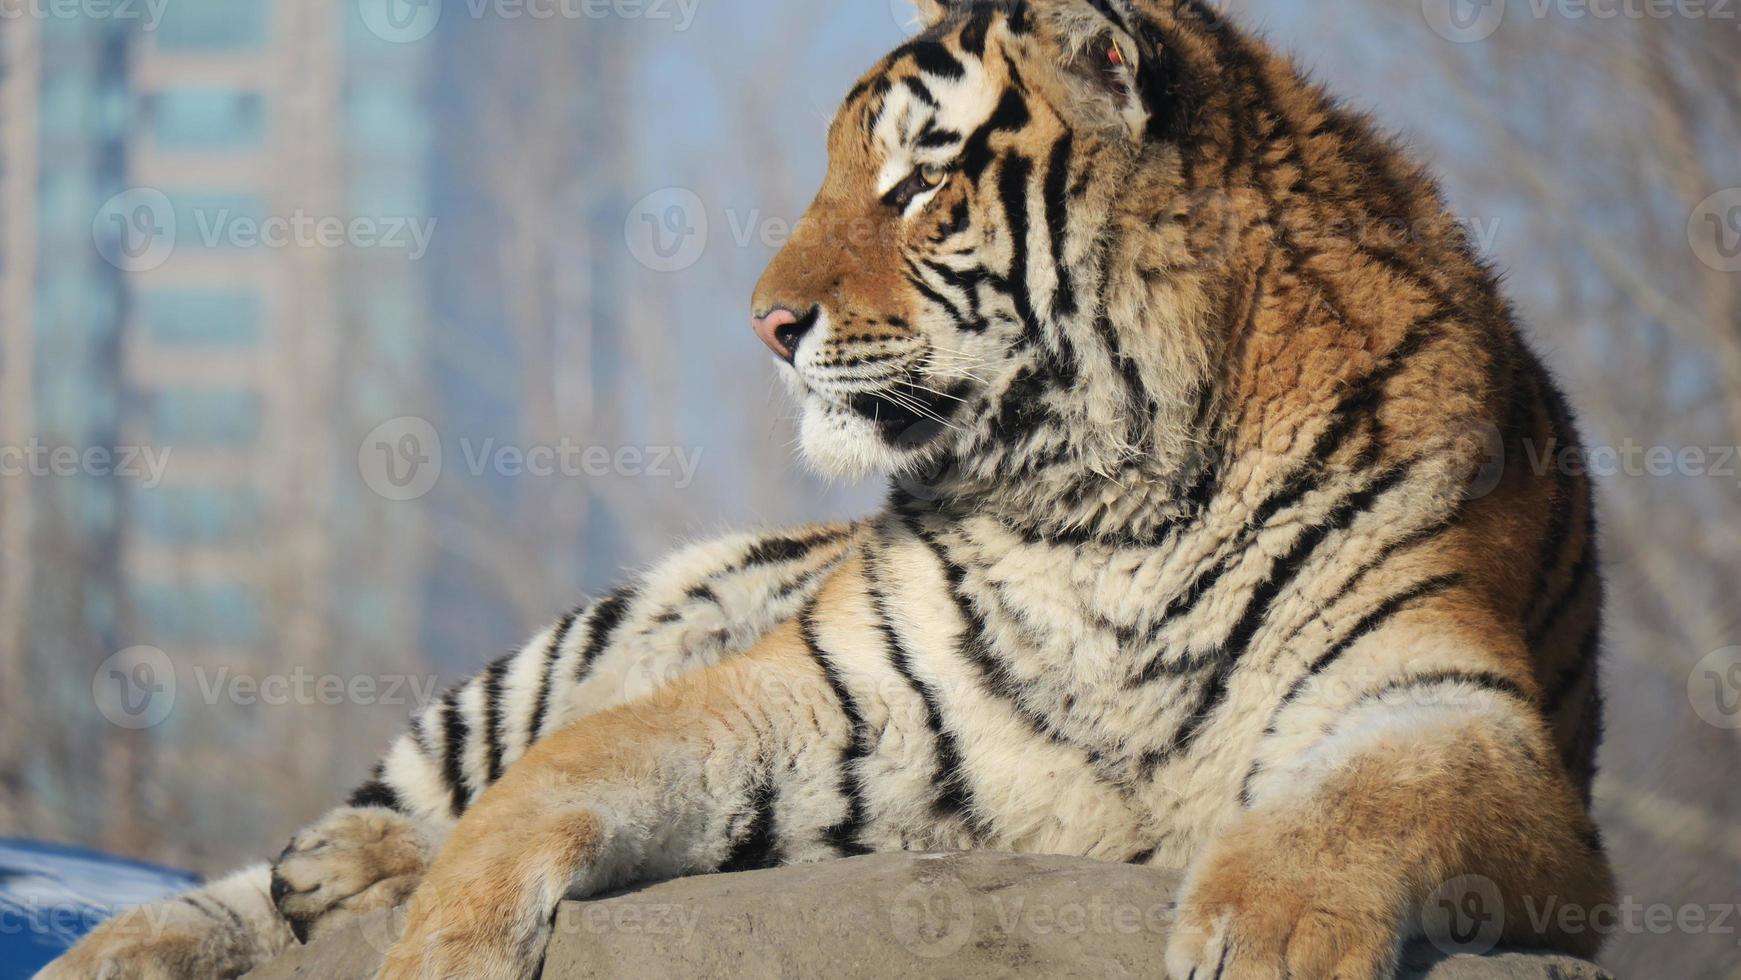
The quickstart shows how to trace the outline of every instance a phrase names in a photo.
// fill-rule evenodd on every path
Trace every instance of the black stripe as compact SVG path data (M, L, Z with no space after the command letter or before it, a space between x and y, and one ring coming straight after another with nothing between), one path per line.
M1588 626L1584 637L1578 645L1573 663L1559 674L1544 700L1544 714L1551 718L1557 715L1564 704L1597 663L1600 647L1600 619L1595 619Z
M1585 593L1587 585L1594 581L1597 564L1596 537L1593 526L1586 529L1582 551L1576 563L1571 569L1563 589L1546 609L1542 611L1539 619L1527 632L1527 638L1530 646L1537 649L1545 639L1551 636L1562 618L1573 604Z
M1004 93L996 109L988 120L970 135L964 145L960 159L960 169L970 180L977 182L994 159L994 154L990 146L990 137L997 132L1018 130L1027 125L1031 118L1025 100L1019 93L1012 90Z
M1218 647L1215 658L1217 665L1198 710L1175 737L1173 752L1187 744L1201 725L1225 697L1226 680L1267 618L1271 607L1282 591L1296 579L1329 535L1346 529L1371 509L1379 498L1402 483L1410 471L1399 467L1382 474L1367 486L1347 496L1332 509L1323 522L1308 528L1297 536L1287 552L1272 564L1269 575L1249 599L1241 616ZM1134 684L1144 684L1166 674L1163 649L1136 678ZM1210 577L1211 582L1219 578L1217 574Z
M1044 352L1041 326L1033 308L1028 283L1029 246L1028 239L1030 224L1028 205L1028 184L1033 168L1028 159L1012 152L1003 158L998 179L998 189L1012 246L1012 257L1005 283L1023 329L1023 342Z
M502 719L503 675L513 655L509 654L490 663L482 674L482 696L484 703L484 732L487 754L486 776L487 784L493 784L499 779L502 771L504 750L503 746Z
M826 532L804 536L773 536L761 539L752 546L737 566L729 571L733 573L764 565L792 562L806 557L819 546L838 541L846 536L847 531L831 530Z
M879 96L888 92L893 85L886 76L879 75L860 81L850 90L843 102L843 108L850 105L861 96L870 91Z
M1323 614L1331 610L1353 593L1368 575L1382 567L1398 553L1435 540L1444 535L1459 524L1468 502L1466 498L1459 502L1453 511L1418 529L1388 543L1364 562L1338 587L1337 591L1320 605L1320 613L1296 625L1283 641L1284 645L1292 641L1308 624L1322 619Z
M346 804L353 807L380 807L396 811L403 812L402 802L397 793L383 780L384 766L377 762L368 780L351 793Z
M1258 588L1240 618L1213 657L1214 666L1191 711L1166 745L1143 756L1144 772L1152 772L1158 765L1188 750L1226 701L1230 679L1240 664L1252 638L1268 617L1270 607L1287 585L1294 581L1331 532L1345 529L1370 510L1377 498L1399 484L1408 471L1397 468L1342 502L1325 522L1302 532L1288 552L1273 565L1269 577ZM1164 651L1148 665L1160 677L1163 673L1160 663ZM1148 669L1138 682L1148 681Z
M551 640L545 652L545 660L533 714L528 723L526 740L528 747L540 738L544 723L549 714L553 690L553 679L561 656L562 648L583 610L577 608L565 614L554 629Z
M1487 671L1443 670L1399 678L1363 696L1348 707L1350 711L1372 701L1380 700L1393 693L1412 689L1456 683L1466 684L1505 695L1528 705L1534 705L1534 700L1523 687L1507 677Z
M963 135L955 130L936 128L928 125L927 129L918 139L915 145L920 148L931 149L953 146L963 140ZM961 203L965 207L965 198Z
M751 811L751 819L744 831L732 844L731 851L718 870L722 872L732 872L763 869L779 865L781 858L775 823L778 798L772 772L764 769L750 786L747 803Z
M627 616L628 607L638 592L637 587L625 586L614 591L598 604L590 619L590 634L576 668L575 679L576 683L586 678L595 662L600 657Z
M1543 414L1542 434L1544 443L1542 458L1548 461L1552 476L1548 507L1548 526L1538 553L1535 585L1530 595L1536 597L1532 612L1539 615L1545 605L1551 601L1550 583L1553 574L1562 567L1567 559L1563 553L1571 530L1572 485L1569 472L1558 461L1558 454L1562 448L1571 445L1562 429L1562 421L1566 410L1563 397L1551 380L1541 377L1538 382L1542 390L1537 399L1537 405Z
M960 33L958 40L962 50L967 54L975 58L983 59L986 48L986 41L995 11L993 7L981 5L974 8L969 20Z
M932 108L940 107L938 101L925 84L919 78L910 76L903 80L905 86L914 97L924 104Z
M798 615L799 632L808 652L823 674L849 724L849 742L841 751L839 791L847 804L842 820L822 831L823 840L844 856L869 853L869 849L857 838L865 820L865 803L857 763L869 754L869 731L861 711L828 655L819 646L814 618L815 604L814 600Z
M1362 617L1349 632L1309 665L1305 674L1298 678L1278 705L1266 730L1266 734L1274 734L1277 716L1296 699L1310 681L1327 669L1350 650L1355 644L1373 633L1412 603L1441 594L1462 583L1463 575L1456 573L1447 573L1428 578L1402 592L1392 595Z
M964 64L941 42L921 39L907 43L891 54L889 63L893 64L910 55L922 71L933 76L949 80L959 80L966 75Z
M1095 330L1106 350L1106 354L1112 366L1120 375L1126 390L1126 399L1132 410L1131 427L1140 430L1146 430L1152 419L1152 412L1149 407L1153 400L1142 380L1138 364L1124 352L1117 330L1110 317L1103 313L1095 320Z
M470 792L465 780L463 761L465 746L469 733L469 726L462 716L458 702L461 688L454 688L449 691L442 701L443 754L443 774L450 792L452 813L456 817L462 815L469 804Z
M1354 423L1376 407L1383 389L1390 379L1430 338L1430 326L1441 321L1436 313L1416 322L1397 346L1373 371L1357 382L1352 393L1333 410L1328 424L1315 440L1306 457L1248 517L1243 534L1237 540L1240 548L1200 573L1193 583L1170 600L1161 618L1162 622L1189 613L1214 585L1238 560L1251 536L1268 525L1278 513L1298 503L1321 486L1322 477L1329 462L1356 430Z
M919 698L925 714L926 725L932 737L936 762L934 784L938 793L931 803L932 814L946 818L956 818L971 822L973 818L972 793L955 734L944 724L938 695L915 674L911 656L900 639L887 610L886 600L877 581L876 557L867 549L864 558L864 571L868 598L892 666Z
M948 314L957 328L967 332L983 332L987 324L983 321L976 319L971 320L947 298L943 296L928 284L916 270L915 266L909 261L909 271L906 278L922 296L944 309Z
M1057 287L1052 306L1053 318L1073 317L1077 310L1075 290L1065 256L1068 233L1068 206L1067 181L1073 146L1073 135L1067 131L1054 145L1049 161L1044 186L1045 211L1054 267L1057 275Z

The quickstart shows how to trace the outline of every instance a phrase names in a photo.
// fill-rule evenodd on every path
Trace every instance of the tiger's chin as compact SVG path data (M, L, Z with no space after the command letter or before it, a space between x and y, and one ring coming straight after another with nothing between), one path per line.
M918 459L927 455L923 447L904 447L888 440L881 425L845 407L838 406L812 395L806 398L799 426L799 449L805 464L820 476L845 481L858 481L873 476L899 473L913 467Z

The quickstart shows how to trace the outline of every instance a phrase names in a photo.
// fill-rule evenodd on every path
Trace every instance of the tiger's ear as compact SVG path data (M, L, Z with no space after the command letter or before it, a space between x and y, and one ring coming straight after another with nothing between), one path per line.
M942 22L950 14L952 5L951 0L913 0L918 10L921 22L926 29L931 28Z
M1071 105L1086 117L1085 121L1100 128L1125 131L1134 141L1142 141L1151 115L1144 98L1144 63L1152 56L1125 27L1136 23L1136 14L1119 0L1034 0L1032 7L1040 33L1055 53Z

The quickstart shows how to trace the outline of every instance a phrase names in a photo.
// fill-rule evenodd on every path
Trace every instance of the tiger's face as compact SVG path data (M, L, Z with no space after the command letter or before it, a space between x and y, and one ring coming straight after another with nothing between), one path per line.
M901 473L972 458L1009 434L1012 404L1043 384L1085 384L1062 322L1098 318L1105 254L1120 183L1154 147L1143 60L1155 56L1147 41L1105 0L923 0L926 31L884 59L854 87L831 125L826 182L754 292L753 324L801 406L800 443L804 457L825 474L853 478L874 471Z

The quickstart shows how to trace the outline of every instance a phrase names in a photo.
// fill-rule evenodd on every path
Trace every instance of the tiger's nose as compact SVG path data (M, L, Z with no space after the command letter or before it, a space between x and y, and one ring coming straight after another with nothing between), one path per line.
M776 307L765 314L752 317L752 327L757 337L778 356L789 363L793 363L798 344L816 323L820 309L814 308L802 317L786 307Z

